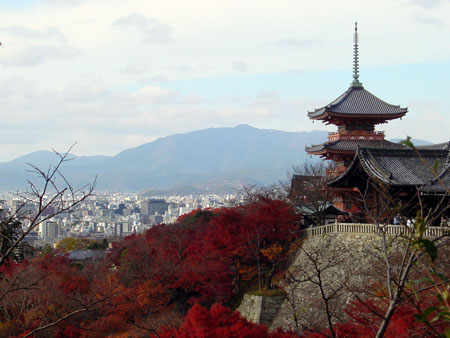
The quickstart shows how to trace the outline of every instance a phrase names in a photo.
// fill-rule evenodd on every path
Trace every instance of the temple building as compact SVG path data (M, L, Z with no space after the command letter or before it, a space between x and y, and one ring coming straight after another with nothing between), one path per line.
M450 198L450 142L423 149L419 147L415 149L405 147L401 149L358 148L354 159L346 171L341 175L328 181L328 185L332 190L337 198L341 197L350 204L354 212L363 214L368 209L373 210L378 207L380 216L383 212L389 215L388 208L393 209L394 205L399 206L395 213L399 212L410 218L414 218L419 208L442 215L450 216ZM434 221L439 226L440 218ZM367 197L362 202L362 196Z
M405 212L414 215L419 202L431 208L437 208L439 203L449 203L450 181L450 142L431 146L414 148L386 140L383 131L376 131L375 127L394 119L403 118L409 109L387 103L365 89L359 79L358 36L357 26L355 23L354 42L353 80L347 91L327 105L308 113L310 119L337 126L337 131L329 134L327 142L305 148L309 154L321 156L325 160L334 161L334 166L327 172L328 180L327 184L333 205L343 212L355 215L360 222L366 217L368 208L378 208L389 196L393 198L392 204L400 203L409 210ZM306 177L293 175L291 191L299 190ZM444 212L449 215L450 210Z
M334 161L336 165L332 173L328 173L332 176L337 176L345 172L355 155L358 146L365 147L387 149L394 149L403 148L402 145L385 140L384 132L375 130L375 125L386 123L390 120L401 118L407 113L407 108L403 108L397 105L388 104L365 89L359 79L358 38L357 26L355 23L354 45L353 81L350 86L349 89L332 102L325 106L308 113L309 118L313 120L319 120L327 124L332 124L337 126L337 131L329 134L327 142L306 148L307 152L312 155L319 155L325 159Z

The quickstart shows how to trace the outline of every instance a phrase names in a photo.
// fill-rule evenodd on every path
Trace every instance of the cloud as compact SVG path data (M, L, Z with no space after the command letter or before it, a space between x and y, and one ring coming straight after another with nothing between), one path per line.
M175 70L176 72L183 73L193 72L194 70L195 69L187 65L181 65L183 66L176 67Z
M214 102L216 102L220 104L225 104L223 103L230 104L241 104L248 101L249 99L249 97L236 94L228 94L230 95L225 95L219 96L216 98L215 98Z
M164 75L157 75L152 77L151 77L147 79L148 82L163 83L167 83L169 82L168 78ZM145 81L143 78L142 81Z
M25 40L33 40L37 39L48 40L53 41L59 43L65 43L68 41L57 27L51 27L41 31L37 30L30 29L23 26L17 25L12 25L14 26L0 27L0 31L4 32L17 38Z
M443 2L447 1L449 0L410 0L409 3L411 5L418 6L427 9L429 9L437 7Z
M77 55L80 53L77 49L67 46L57 47L46 45L42 45L40 46L31 46L20 50L11 54L6 55L0 59L0 63L7 65L11 65L24 67L35 66L44 63L46 60L51 59L69 58Z
M156 20L151 18L147 19L144 15L135 12L128 15L129 16L124 16L120 18L113 22L112 26L115 28L132 27L136 27L140 29L145 29L149 26L156 23Z
M449 140L448 135L448 131L450 128L450 120L448 120L445 105L441 105L440 103L431 101L423 101L419 99L416 99L410 102L410 111L404 119L389 122L388 129L388 137L406 137L406 132L414 138L418 138L432 142L437 143L447 142Z
M132 28L136 29L141 32L144 37L144 42L166 43L172 40L172 36L173 29L171 26L159 23L155 19L151 18L147 18L143 15L135 12L128 15L120 18L113 22L112 27L116 29L125 29Z
M249 68L246 63L239 61L234 61L233 64L234 68L239 71L242 72L247 72Z
M300 48L308 47L309 46L314 45L320 42L322 40L317 39L313 39L299 40L292 38L285 38L283 39L279 39L274 42L276 45L289 46Z
M195 93L189 93L183 97L181 101L181 104L188 105L193 105L204 104L209 102L211 101Z
M305 73L305 70L303 69L292 69L287 72L289 74L296 75L300 75Z
M201 1L189 4L179 3L179 12L167 5L145 1L101 0L82 1L72 0L37 0L36 5L18 6L27 1L4 1L0 37L5 46L0 48L0 63L12 65L39 65L35 67L2 67L0 98L4 119L15 119L13 124L2 122L10 135L16 133L29 147L11 148L11 152L28 152L44 145L59 147L59 142L86 141L87 146L80 144L76 151L83 153L113 153L135 144L130 143L132 138L148 141L157 134L164 135L207 127L247 123L260 127L296 130L323 128L322 124L312 124L306 117L306 111L325 105L347 85L347 71L340 70L350 67L352 24L356 11L363 20L383 16L383 25L367 22L361 37L367 39L362 50L366 73L374 91L378 85L384 89L377 66L384 72L395 63L398 77L417 72L416 83L432 83L421 91L404 88L398 93L406 106L414 96L436 98L443 108L449 104L444 92L445 86L443 56L448 55L448 46L443 42L448 34L448 2L428 0L371 1L363 6L356 2L349 2L345 8L337 2L327 1L325 6L338 15L327 16L326 20L317 20L323 13L323 3L314 2L302 7L301 2L292 2L290 6L274 6L264 2L258 2L258 16L254 15L254 3L214 2L214 6L203 6L200 13ZM416 16L438 18L445 25L428 38L418 39L435 23L415 21ZM325 95L325 101L297 102L292 98L299 94L314 97ZM403 47L388 55L377 53L401 42ZM144 43L147 38L162 41L176 39L176 43ZM240 12L235 20L229 21L223 13ZM160 24L172 25L173 30L154 28ZM148 92L135 89L148 86L159 88ZM433 77L434 81L421 81L424 73ZM219 111L228 112L228 118L218 116ZM302 76L290 75L299 73L297 69L305 70ZM65 7L75 3L82 4L78 7ZM18 77L34 82L19 82ZM5 143L9 137L0 135ZM423 126L418 117L417 126ZM350 25L341 23L350 20Z
M173 29L171 26L161 24L157 24L146 30L146 37L144 41L149 42L165 43L170 41L172 40L171 36Z
M24 26L14 25L15 26L1 27L0 26L0 31L6 32L16 36L28 39L38 38L42 37L42 33L40 31L36 30L32 30L25 27Z
M416 17L416 21L424 24L438 26L438 27L443 26L443 24L439 19L432 17Z
M157 86L149 85L138 90L133 96L137 101L138 103L145 104L170 104L177 103L179 99L179 95L177 92Z
M144 63L134 63L127 66L127 67L123 69L123 72L128 73L134 75L141 75L151 70L151 68L148 64Z
M10 98L16 95L20 95L24 97L32 97L35 85L33 82L26 80L18 78L12 78L4 82L0 83L0 98Z
M5 48L0 56L0 63L7 65L11 65L24 67L35 66L43 63L49 59L54 59L69 58L80 54L79 50L69 45L65 37L58 28L52 27L42 30L34 30L18 25L12 25L14 26L0 27L0 31L4 32L4 42Z
M102 83L98 82L91 82L93 83L81 84L73 85L62 90L60 93L58 101L82 103L85 102L93 102L103 100L107 98L107 96L111 94L111 91L106 88Z
M85 2L87 0L43 0L44 3L53 6L67 7L70 6L77 6Z
M259 100L265 100L270 101L279 100L278 92L276 91L267 91L263 90L259 92L257 98Z
M166 84L170 82L167 76L162 74L158 75L152 76L142 76L137 78L137 81L141 83L155 83Z

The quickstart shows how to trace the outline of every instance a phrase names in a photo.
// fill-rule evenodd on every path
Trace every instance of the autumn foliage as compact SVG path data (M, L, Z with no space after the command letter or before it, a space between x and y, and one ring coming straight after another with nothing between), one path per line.
M231 311L230 309L219 304L214 304L210 309L204 308L197 304L195 304L185 317L183 325L179 329L165 330L159 334L159 338L208 338L212 337L219 338L293 338L297 336L292 333L288 333L280 330L275 332L269 332L266 326L252 323L241 317L239 313Z
M197 210L181 217L174 224L154 226L143 234L135 234L115 243L106 260L101 262L72 262L60 251L27 262L3 264L0 268L0 337L55 337L87 338L114 337L205 338L209 337L278 338L293 338L299 335L283 331L269 332L266 326L251 323L232 310L243 293L248 290L277 288L278 277L285 273L289 258L298 245L297 218L291 206L283 201L262 198L242 206L209 210ZM347 304L345 321L336 324L336 336L341 337L373 337L379 321L376 311L382 312L384 304L378 296ZM426 325L415 320L418 310L416 304L405 302L399 305L386 334L390 337L425 337ZM308 338L327 336L327 330L320 332L304 332L302 337ZM428 307L437 302L430 291L422 296ZM442 332L444 325L436 323L436 332Z
M104 262L71 262L61 250L26 263L2 265L0 283L3 294L0 299L0 328L6 337L135 337L150 336L162 330L163 334L175 333L185 314L190 313L176 335L182 337L182 331L205 322L198 321L201 316L206 316L210 325L222 323L231 327L222 332L226 336L242 336L243 332L249 332L245 337L286 337L267 333L266 327L249 323L227 308L216 304L210 310L196 305L188 312L191 307L198 302L208 307L216 303L233 304L241 292L247 288L263 285L273 287L273 276L284 268L283 263L297 237L295 223L296 217L291 206L279 200L261 199L243 206L210 210L197 210L181 217L175 224L155 226L143 234L130 236L114 244L110 254ZM63 244L72 244L69 239Z
M385 333L385 337L407 338L438 337L440 333L445 338L445 329L448 324L443 320L434 321L431 327L417 320L417 315L423 311L427 306L439 304L438 303L434 293L429 291L420 294L420 304L418 308L416 303L409 297L417 297L418 295L409 294L402 303L399 304L395 312ZM334 328L335 332L337 338L370 338L375 337L382 319L382 315L389 303L379 294L363 299L355 300L342 309L347 316L347 320L336 324ZM320 332L305 332L301 338L322 338L329 335L329 330L326 329Z
M290 249L297 237L295 223L296 217L291 207L284 202L275 200L262 200L242 206L204 211L198 210L180 218L176 224L156 226L146 232L145 236L134 235L114 245L113 250L109 258L111 264L117 267L119 279L126 285L133 285L149 279L161 284L169 292L174 303L185 308L190 304L197 301L207 304L218 302L226 302L243 289L255 284L260 285L263 281L271 287L272 278L281 262L285 260Z

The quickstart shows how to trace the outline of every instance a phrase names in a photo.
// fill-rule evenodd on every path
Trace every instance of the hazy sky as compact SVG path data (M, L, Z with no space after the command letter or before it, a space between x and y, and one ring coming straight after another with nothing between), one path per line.
M360 36L360 79L366 89L387 102L409 107L409 112L403 120L379 126L390 138L410 136L436 142L450 140L450 0L376 0L372 1L300 0L226 0L157 0L0 0L0 42L0 98L1 108L0 161L6 161L33 151L53 148L63 151L74 142L79 142L73 152L78 155L113 155L127 148L149 142L161 136L207 128L248 124L260 128L302 131L326 128L307 119L307 112L330 102L347 89L352 79L352 39L354 20L358 21Z

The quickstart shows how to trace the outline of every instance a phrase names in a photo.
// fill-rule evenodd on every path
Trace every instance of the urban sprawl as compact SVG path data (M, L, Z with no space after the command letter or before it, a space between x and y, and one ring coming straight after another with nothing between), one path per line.
M136 233L141 233L157 224L166 223L173 223L180 216L197 209L217 208L230 206L238 202L241 198L237 195L210 195L166 196L149 198L138 194L101 194L97 193L69 212L59 213L50 218L47 216L55 214L55 210L50 207L42 213L41 217L49 219L42 222L30 233L26 237L26 241L36 247L42 247L46 245L54 245L63 238L83 238L97 240L105 238L113 240ZM27 227L27 215L37 215L38 203L26 202L14 195L9 194L2 196L4 212L10 214L18 211L23 218L23 226Z

